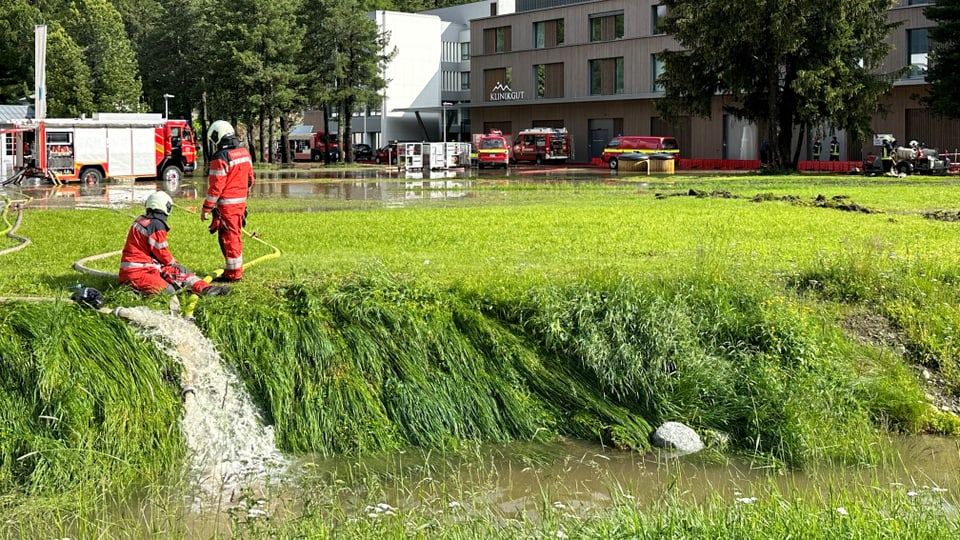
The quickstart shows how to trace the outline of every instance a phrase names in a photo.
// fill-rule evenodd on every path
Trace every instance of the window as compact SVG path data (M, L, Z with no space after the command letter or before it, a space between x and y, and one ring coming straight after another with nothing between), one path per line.
M10 156L14 155L14 135L11 133L3 134L4 140L4 149L5 155Z
M590 95L606 95L623 94L624 64L623 57L617 57L615 58L595 59L589 61L590 77Z
M484 88L489 100L489 94L498 91L506 91L504 87L510 87L512 71L510 67L484 70Z
M921 5L930 3L930 0L909 0L907 5Z
M512 50L511 37L511 27L505 26L506 27L489 28L484 30L484 52L488 54L493 53L498 53L509 52Z
M460 90L470 90L470 71L465 71L460 73Z
M664 90L662 85L658 83L657 78L663 73L665 64L658 54L651 54L651 66L652 70L651 74L652 88L652 92L661 92Z
M661 28L663 21L666 16L666 6L661 4L662 5L653 5L651 8L651 34L656 35L665 33L665 31Z
M609 41L624 38L624 16L622 12L615 13L595 15L590 16L590 42Z
M564 19L555 19L553 20L543 21L534 23L534 48L550 48L555 47L564 43Z
M460 61L466 61L470 59L470 42L460 43Z
M564 97L564 85L563 78L564 72L564 63L554 63L550 64L540 64L534 66L536 85L536 98L559 98Z
M926 73L928 62L928 48L927 29L913 29L907 31L908 51L908 56L907 60L910 70L908 77L922 77Z

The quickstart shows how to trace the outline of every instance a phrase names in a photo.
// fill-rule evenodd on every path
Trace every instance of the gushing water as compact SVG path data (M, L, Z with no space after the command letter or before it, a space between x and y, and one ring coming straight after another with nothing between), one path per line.
M205 505L219 505L234 498L241 490L248 488L256 490L281 477L289 463L275 447L272 426L266 426L258 409L244 390L241 382L233 371L226 369L214 344L189 320L142 307L134 308L116 308L115 314L136 323L169 354L182 362L185 413L181 424L189 452L189 480L194 483L194 510L202 510Z

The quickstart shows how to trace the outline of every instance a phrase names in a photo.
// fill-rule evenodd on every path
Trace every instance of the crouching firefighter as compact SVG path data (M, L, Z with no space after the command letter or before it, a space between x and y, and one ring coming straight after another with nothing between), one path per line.
M209 231L218 233L218 241L225 260L224 272L216 281L240 281L243 273L243 228L245 224L247 198L249 189L255 182L251 157L247 149L241 145L232 126L224 120L216 120L208 129L208 138L213 148L213 153L209 167L208 188L200 216L202 222L213 216Z
M121 284L125 284L144 294L149 295L160 293L173 294L185 287L189 287L191 291L199 295L214 296L228 294L231 288L224 286L213 286L178 264L168 248L167 234L169 230L167 219L173 207L172 199L166 192L155 192L148 197L145 205L146 211L134 221L128 233L122 253L118 279Z

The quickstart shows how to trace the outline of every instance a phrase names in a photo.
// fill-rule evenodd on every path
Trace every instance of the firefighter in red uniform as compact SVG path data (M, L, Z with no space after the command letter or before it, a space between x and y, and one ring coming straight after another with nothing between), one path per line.
M210 232L217 232L219 244L225 259L224 273L216 281L240 281L243 273L243 249L242 229L245 223L247 192L255 181L250 153L240 143L232 126L227 121L219 120L210 125L208 137L213 147L213 153L209 167L208 188L201 212L201 220L206 221L212 213Z
M129 231L122 253L118 279L121 284L125 284L147 295L160 293L173 294L185 286L197 295L215 296L227 294L231 288L224 286L213 286L178 264L168 248L167 234L169 230L167 219L172 210L173 202L166 192L154 192L146 199L146 212L135 220Z

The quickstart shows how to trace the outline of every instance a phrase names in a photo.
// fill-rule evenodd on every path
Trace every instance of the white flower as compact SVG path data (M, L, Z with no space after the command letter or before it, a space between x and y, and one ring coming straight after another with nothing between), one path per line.
M566 508L566 505L564 503L560 502L554 502L552 506L557 509L562 509Z
M429 265L430 263L430 261L428 260L424 260L424 265Z
M452 501L448 503L448 508L455 509L461 507L461 505L459 502L455 501Z
M556 533L556 538L564 539L568 538L567 534L562 531L563 530L558 530Z
M390 511L395 510L393 507L386 503L378 503L377 508L380 511Z
M248 518L251 518L264 517L268 515L266 511L258 509L250 509L247 514Z
M840 507L836 508L836 510L840 515L845 516L849 515L847 510L843 507Z
M907 492L907 496L910 497L914 497L918 495L917 491L911 490Z
M757 501L757 497L743 497L735 499L737 503L746 504L751 504Z

